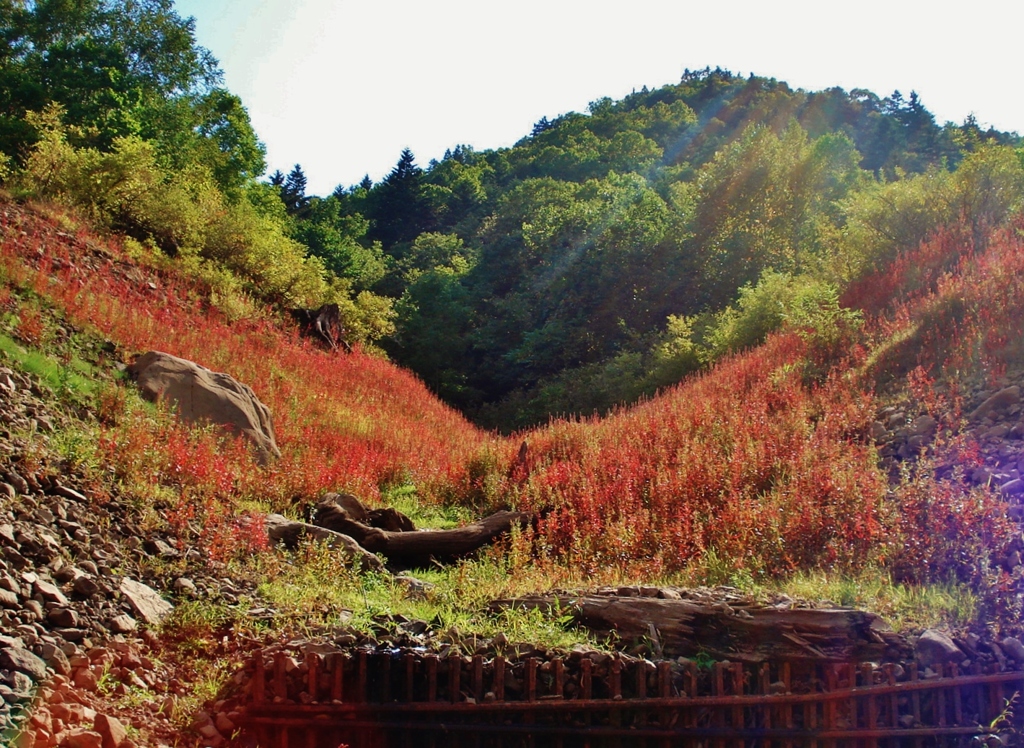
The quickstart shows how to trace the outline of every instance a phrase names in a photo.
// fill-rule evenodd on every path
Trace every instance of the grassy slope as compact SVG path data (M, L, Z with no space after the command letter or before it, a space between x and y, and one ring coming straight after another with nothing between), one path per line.
M278 505L297 496L311 497L326 489L353 491L368 499L376 498L381 488L411 482L429 496L463 480L469 456L489 438L440 402L412 375L379 358L358 352L348 357L326 352L296 337L294 331L278 324L268 310L258 310L251 318L231 321L211 303L212 289L169 268L161 270L134 261L116 242L109 244L81 230L72 236L32 213L8 209L1 224L3 261L10 281L33 290L64 311L73 324L90 328L116 343L127 355L155 348L182 356L250 383L274 414L277 436L284 456L280 463L264 470L243 459L242 492Z

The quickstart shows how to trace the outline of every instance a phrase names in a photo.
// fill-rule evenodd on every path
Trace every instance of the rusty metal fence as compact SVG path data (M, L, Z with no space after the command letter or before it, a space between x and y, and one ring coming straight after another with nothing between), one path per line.
M892 746L964 746L984 740L1012 745L1013 736L998 736L1000 717L1011 717L1016 695L1024 690L1024 672L983 672L979 666L963 673L954 665L926 669L866 663L714 663L703 669L692 663L628 661L613 657L599 667L585 657L574 661L422 655L410 652L358 653L309 654L300 666L281 652L266 663L262 654L253 661L250 700L243 719L244 730L261 748L383 748L392 746L521 747L700 747L765 746L826 748Z

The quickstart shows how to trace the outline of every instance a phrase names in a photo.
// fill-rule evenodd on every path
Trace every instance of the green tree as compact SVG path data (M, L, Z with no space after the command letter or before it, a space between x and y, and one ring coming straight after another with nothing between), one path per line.
M0 105L0 150L23 155L31 142L31 134L15 123L28 111L40 111L51 101L64 107L66 124L80 127L90 144L109 149L115 138L134 135L158 139L179 121L171 102L192 101L210 91L222 77L213 56L195 43L193 19L182 19L174 12L172 0L37 0L28 4L6 0L0 8L6 44L0 64L5 85Z
M331 196L324 199L312 198L305 219L296 222L292 236L308 247L310 253L323 261L326 268L338 276L349 280L356 291L368 290L384 277L386 270L386 263L379 243L373 243L368 247L361 244L368 230L368 221L358 214L348 216L342 212L341 202L337 197Z
M396 166L382 182L372 189L369 195L369 209L367 216L372 221L369 238L381 242L386 252L400 256L402 252L396 245L410 242L422 232L433 229L433 217L430 201L424 190L425 183L423 170L415 164L415 157L407 147L402 152Z
M281 198L289 215L305 217L308 212L308 208L310 204L310 198L306 194L307 179L300 165L296 164L285 179L281 189Z

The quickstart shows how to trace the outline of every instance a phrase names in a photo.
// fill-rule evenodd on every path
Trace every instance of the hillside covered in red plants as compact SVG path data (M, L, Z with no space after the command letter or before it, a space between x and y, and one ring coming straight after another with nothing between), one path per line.
M588 573L611 570L635 578L655 578L714 562L729 573L756 581L814 568L852 573L878 567L908 581L975 580L993 572L1018 535L995 479L981 485L970 477L985 458L965 417L981 390L1016 379L1024 281L1020 235L1013 226L986 233L982 247L955 225L943 229L864 282L863 288L890 290L885 300L851 287L844 302L864 313L863 324L832 329L790 326L750 351L733 354L652 398L604 417L562 419L504 438L478 430L432 396L416 378L375 355L321 351L268 308L255 309L249 318L231 319L213 303L211 288L168 263L133 260L122 245L80 229L64 231L44 213L7 202L3 211L4 306L22 343L60 348L44 318L53 310L73 327L113 342L109 365L150 349L165 350L249 381L274 414L283 455L279 462L261 466L244 444L126 407L126 384L113 385L101 394L99 448L103 462L130 484L156 483L171 491L170 516L182 529L199 520L209 549L221 554L252 548L229 539L238 532L235 513L309 505L326 491L348 490L373 503L400 487L414 488L421 502L464 505L477 512L504 506L534 512L538 518L528 538L538 563ZM936 434L894 468L880 453L876 422L885 404L899 402L907 422L928 414L940 424Z

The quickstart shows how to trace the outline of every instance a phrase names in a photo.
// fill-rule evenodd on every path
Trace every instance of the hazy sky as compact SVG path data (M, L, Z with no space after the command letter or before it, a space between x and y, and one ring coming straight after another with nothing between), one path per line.
M176 0L179 15L196 17L198 40L218 57L229 89L241 97L267 150L270 170L302 164L312 194L328 194L337 184L351 185L367 174L376 181L388 173L405 147L411 148L422 166L461 142L480 149L508 146L525 136L538 119L585 109L589 102L606 95L617 99L635 89L678 82L683 70L720 66L745 75L752 72L810 90L835 86L870 89L880 95L915 90L939 121L961 121L972 112L982 124L1024 133L1024 98L1021 91L1020 33L1024 25L1024 2L1000 0L976 5L890 0L835 3L824 0L700 0L636 0L614 3L566 0Z

